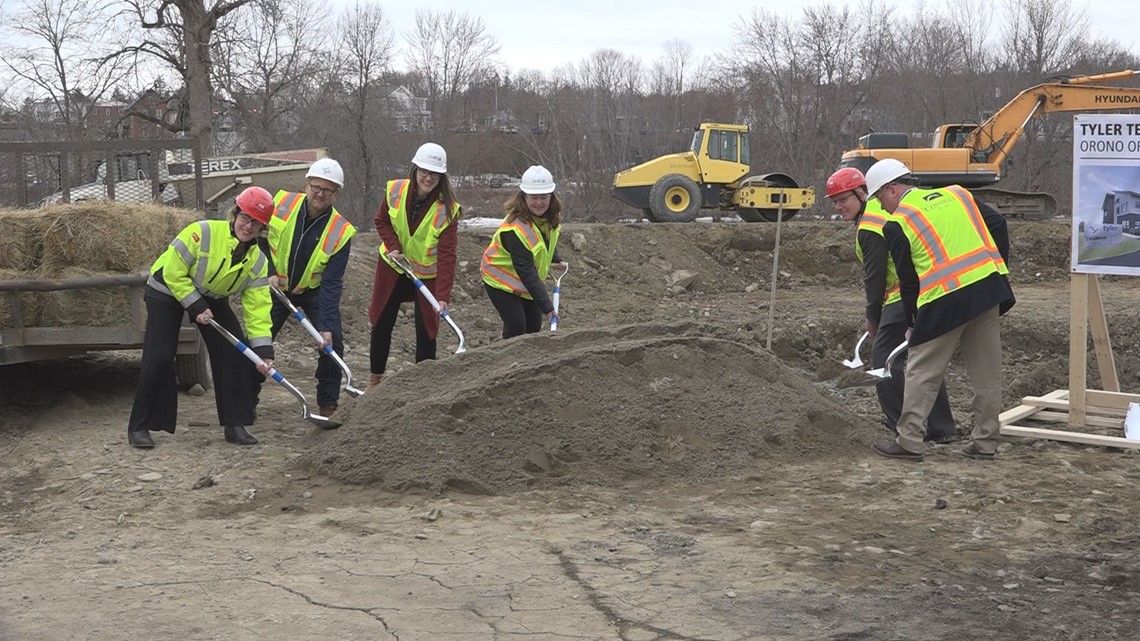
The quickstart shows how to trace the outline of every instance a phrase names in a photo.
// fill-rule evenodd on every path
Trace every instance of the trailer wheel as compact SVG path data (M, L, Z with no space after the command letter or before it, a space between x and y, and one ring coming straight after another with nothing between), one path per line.
M198 353L190 354L177 354L175 361L177 376L181 390L186 391L198 383L205 390L212 388L212 376L207 349L205 343L201 341Z
M702 203L700 191L696 183L686 176L679 174L669 174L659 179L650 190L650 208L657 222L691 222L696 218Z

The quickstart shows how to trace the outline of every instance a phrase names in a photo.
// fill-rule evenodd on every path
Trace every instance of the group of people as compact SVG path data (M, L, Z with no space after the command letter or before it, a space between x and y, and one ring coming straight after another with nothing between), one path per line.
M958 185L926 190L918 187L909 169L897 159L882 159L870 167L865 175L855 168L841 168L829 177L824 191L841 219L856 223L855 254L862 265L866 304L866 332L872 339L872 366L881 369L892 351L906 341L907 358L893 361L889 378L876 384L884 425L896 438L872 443L875 453L893 459L923 461L925 441L944 443L958 438L944 383L946 371L955 352L960 347L975 396L973 438L960 449L963 456L983 460L994 459L997 446L1002 387L1002 357L998 319L1016 302L1008 279L1009 241L1005 218Z
M139 384L128 425L128 444L139 449L155 447L150 431L176 432L177 384L174 363L181 324L188 313L205 341L214 378L217 415L226 441L244 446L259 442L246 428L255 421L260 389L273 367L273 341L295 307L303 311L321 335L316 373L318 412L327 418L337 410L341 381L341 367L326 351L344 354L340 306L345 273L356 229L334 206L346 180L339 162L326 158L311 165L302 192L279 191L274 197L261 187L249 187L240 194L224 220L199 220L181 231L152 266L144 298L148 311ZM415 152L408 177L389 181L374 223L381 239L369 312L371 331L369 391L383 379L392 336L402 302L415 302L416 362L435 358L440 315L417 291L409 275L419 279L446 313L452 290L457 260L457 222L463 213L447 175L447 152L437 143L424 143ZM537 331L556 312L543 282L553 264L568 267L557 251L562 207L551 172L537 164L522 174L519 191L507 202L505 216L482 257L481 272L487 295L503 321L503 339ZM237 337L262 360L256 366L229 343L211 321ZM228 302L234 296L240 297L245 331ZM275 287L291 305L273 296Z
M218 418L228 442L247 446L258 441L246 428L255 421L260 388L273 365L273 342L294 307L303 310L322 336L316 374L318 411L327 418L337 410L342 371L327 349L343 354L340 302L355 227L334 207L346 180L339 162L325 158L311 165L303 192L281 191L274 196L258 186L242 191L225 220L200 220L183 229L152 266L145 297L148 312L140 380L128 427L128 444L141 448L155 447L150 431L176 431L177 393L174 363L180 325L187 314L195 321L210 354ZM952 357L960 345L975 395L973 436L961 453L977 460L994 458L1001 403L1001 350L998 318L1015 303L1008 279L1009 244L1005 218L960 187L918 189L906 165L887 158L874 164L865 175L855 168L841 168L828 179L825 192L841 219L856 223L855 253L863 268L867 335L872 338L872 366L882 368L891 352L906 340L908 357L894 361L890 377L876 386L885 426L896 438L871 444L875 453L894 459L922 461L925 441L944 443L958 438L943 378ZM374 222L381 240L369 311L371 325L369 390L382 381L400 308L405 301L415 303L416 362L435 358L440 314L418 291L410 275L421 281L445 313L452 292L457 261L457 222L463 213L447 175L447 154L441 145L425 142L413 156L408 177L389 181ZM481 276L489 299L503 321L503 339L537 331L556 313L544 283L552 265L567 266L558 251L562 208L551 172L538 165L528 168L481 260ZM263 360L256 366L214 329L212 321L239 338ZM245 330L228 303L231 296L241 296ZM271 288L277 288L292 305L273 297Z

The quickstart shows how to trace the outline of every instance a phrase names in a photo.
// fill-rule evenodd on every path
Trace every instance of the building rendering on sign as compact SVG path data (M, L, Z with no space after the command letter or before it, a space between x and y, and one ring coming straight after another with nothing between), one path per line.
M1140 232L1140 193L1132 191L1115 191L1106 193L1102 205L1103 223L1107 225L1121 225L1125 233L1134 234Z

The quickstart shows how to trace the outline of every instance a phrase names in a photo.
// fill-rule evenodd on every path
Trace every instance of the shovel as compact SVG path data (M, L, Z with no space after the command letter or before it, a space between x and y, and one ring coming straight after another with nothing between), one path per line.
M550 331L557 331L559 320L558 314L560 301L561 281L568 271L569 268L567 264L565 267L554 267L554 269L561 271L554 276L555 283L552 295L553 312L550 323Z
M284 293L275 287L270 286L273 295L290 309L292 315L312 337L320 343L325 342L320 333L312 324L302 311L293 304ZM352 375L347 365L330 343L322 347L321 351L332 358L346 375L345 391L351 397L355 398L361 396L364 392L352 386Z
M324 429L335 429L342 424L327 417L311 413L304 395L278 372L274 368L270 368L267 375L287 389L302 405L304 419ZM210 317L209 324L215 329L250 360L256 365L260 365L264 363L263 359L231 333Z
M904 341L891 351L891 352L882 368L867 370L866 373L870 378L868 383L875 384L892 378L891 373L891 368L896 358L908 348L908 341Z
M431 292L427 289L425 284L415 274L410 264L404 256L393 257L389 256L401 269L405 275L412 279L418 291L429 303L434 310L448 323L459 339L459 345L455 352L457 354L466 352L465 341L463 334L454 321L452 320L448 311L442 309L438 301Z
M864 364L860 356L861 349L869 334L868 332L864 332L858 341L854 349L854 359L845 359L842 364L851 369L860 369Z

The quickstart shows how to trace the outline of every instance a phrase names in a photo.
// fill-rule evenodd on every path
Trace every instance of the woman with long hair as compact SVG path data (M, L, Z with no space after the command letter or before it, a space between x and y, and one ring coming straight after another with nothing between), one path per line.
M457 222L461 215L461 205L455 200L447 173L447 156L442 146L429 142L420 146L413 157L409 178L388 181L384 199L374 221L381 240L369 313L372 326L370 352L371 374L368 389L380 382L391 349L391 337L402 302L415 302L416 362L435 358L440 317L425 299L418 296L413 281L405 276L396 261L402 258L439 302L442 309L446 311L453 286L456 263Z
M522 176L519 190L506 204L506 215L484 253L481 262L482 278L490 300L503 321L503 339L526 333L536 333L541 329L544 318L548 321L554 312L553 304L543 282L553 264L569 267L556 250L561 228L562 203L556 194L552 174L546 168L536 165L527 169Z

